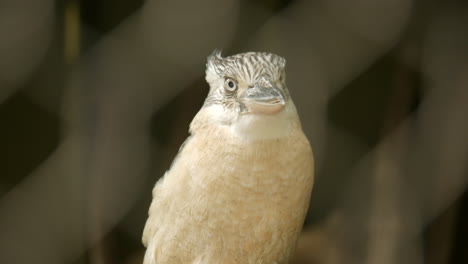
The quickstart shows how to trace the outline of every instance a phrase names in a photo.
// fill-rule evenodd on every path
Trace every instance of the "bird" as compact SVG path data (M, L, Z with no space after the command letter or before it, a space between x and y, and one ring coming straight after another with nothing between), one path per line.
M190 124L190 134L180 148L169 169L156 183L152 192L153 199L150 206L142 238L146 250L143 264L188 264L286 264L293 256L297 239L302 229L308 208L314 181L314 162L312 148L303 131L297 111L286 85L285 59L278 55L265 52L249 52L223 57L217 49L207 58L206 71L206 80L209 85L209 91L203 105Z

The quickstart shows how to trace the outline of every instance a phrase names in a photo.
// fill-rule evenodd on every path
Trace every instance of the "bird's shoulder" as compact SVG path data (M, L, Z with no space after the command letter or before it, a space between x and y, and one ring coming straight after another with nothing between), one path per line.
M176 200L181 198L175 194L186 193L188 178L190 176L187 157L191 155L187 153L186 149L196 137L194 135L190 135L181 145L178 152L169 168L162 177L158 179L152 190L152 200L148 212L148 218L144 227L142 239L145 246L147 246L150 240L154 235L157 230L156 229L164 219L163 218L165 214L169 211L171 204L177 202Z

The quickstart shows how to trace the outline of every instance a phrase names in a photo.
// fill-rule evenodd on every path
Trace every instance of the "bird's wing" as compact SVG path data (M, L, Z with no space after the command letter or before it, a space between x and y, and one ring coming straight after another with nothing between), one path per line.
M163 177L158 181L153 189L152 194L153 192L153 197L148 213L148 218L145 225L143 232L142 239L142 241L145 247L147 247L156 230L157 224L157 220L155 214L156 214L158 210L157 208L159 204L160 206L161 199L158 197L159 195L158 189L160 189L163 182L169 171L167 171Z
M189 175L188 171L185 167L184 162L179 162L183 159L183 149L191 137L189 137L181 146L177 155L170 168L156 184L152 191L153 199L148 212L148 218L143 231L142 242L146 247L150 242L158 228L162 224L164 216L166 218L172 203L178 197L176 195L181 187L181 182Z

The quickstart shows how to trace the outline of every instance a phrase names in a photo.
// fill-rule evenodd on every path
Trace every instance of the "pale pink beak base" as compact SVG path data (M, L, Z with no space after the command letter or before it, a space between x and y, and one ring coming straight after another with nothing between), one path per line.
M285 104L281 102L279 102L275 104L268 104L252 102L246 102L245 104L248 108L250 110L249 113L258 114L271 115L276 114L283 110L285 106Z

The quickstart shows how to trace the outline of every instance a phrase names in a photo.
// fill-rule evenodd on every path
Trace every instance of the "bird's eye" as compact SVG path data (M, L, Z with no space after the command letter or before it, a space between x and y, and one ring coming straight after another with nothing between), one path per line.
M237 86L238 86L236 81L235 80L230 78L226 78L225 82L225 86L224 86L226 91L231 92L231 93L236 91L237 90Z

